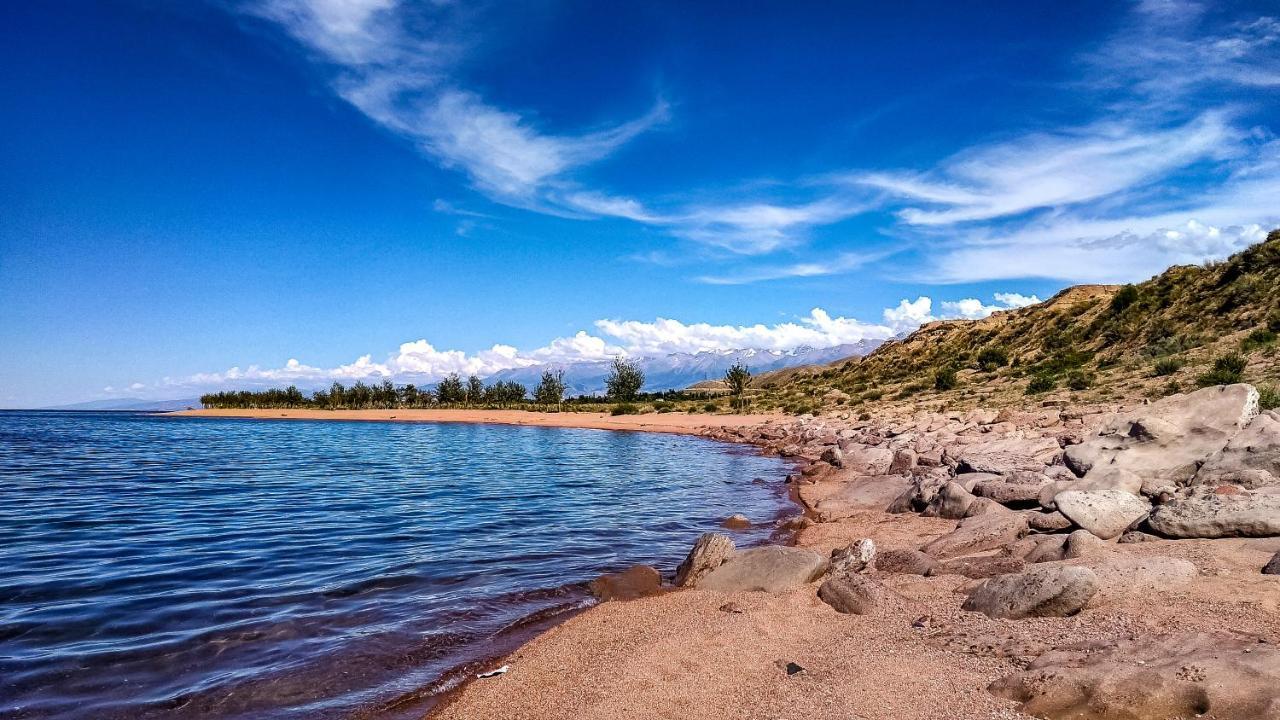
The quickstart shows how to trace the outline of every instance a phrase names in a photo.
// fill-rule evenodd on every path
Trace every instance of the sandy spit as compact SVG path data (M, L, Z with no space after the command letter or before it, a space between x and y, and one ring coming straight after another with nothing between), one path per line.
M416 409L380 410L250 409L202 409L165 413L170 416L310 420L457 423L492 424L696 434L708 426L741 427L789 420L788 416L759 414L743 415L723 415L672 413L612 416L606 413L571 412L553 413L516 410Z

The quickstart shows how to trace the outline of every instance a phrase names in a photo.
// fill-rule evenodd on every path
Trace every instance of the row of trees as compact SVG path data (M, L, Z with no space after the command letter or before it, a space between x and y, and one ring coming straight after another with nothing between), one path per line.
M413 384L395 385L388 379L372 385L359 381L348 387L336 381L327 389L317 390L308 395L292 385L284 389L226 391L206 394L199 399L205 408L248 409L285 408L349 409L380 409L483 406L490 407L510 407L529 403L529 392L523 384L513 381L500 381L487 385L476 375L464 379L454 372L441 380L434 389L420 388ZM672 391L650 394L640 393L645 381L645 373L634 360L615 358L606 382L607 398L581 396L570 401L576 403L618 402L629 403L641 399L670 400L705 399L705 395ZM532 403L544 407L563 408L567 390L562 369L547 369L532 393ZM745 366L737 363L724 376L736 409L746 408L745 392L752 376Z

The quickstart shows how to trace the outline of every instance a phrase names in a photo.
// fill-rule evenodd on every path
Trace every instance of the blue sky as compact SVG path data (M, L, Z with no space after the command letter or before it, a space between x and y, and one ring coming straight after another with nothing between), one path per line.
M429 380L451 370L484 373L521 364L739 347L793 348L884 337L937 317L972 317L1046 297L1067 284L1140 280L1171 264L1223 256L1259 239L1279 221L1280 10L1272 3L860 3L480 3L308 0L52 2L0 7L0 406L31 406L106 397L181 398L214 388L359 379Z

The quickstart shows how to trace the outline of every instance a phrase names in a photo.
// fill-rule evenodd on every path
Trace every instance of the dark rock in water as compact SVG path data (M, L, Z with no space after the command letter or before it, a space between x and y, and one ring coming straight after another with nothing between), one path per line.
M896 549L879 552L875 558L874 565L876 570L888 573L904 574L927 575L934 566L936 561L930 556L918 550L910 549Z
M720 566L735 554L736 546L728 536L716 533L704 533L696 542L685 560L677 569L674 584L681 587L694 585L703 577Z
M819 588L818 597L839 613L864 615L872 613L880 603L887 590L878 582L864 575L843 575L826 580Z
M750 528L752 523L745 515L739 514L733 514L723 521L722 526L728 529L739 530Z
M1278 551L1262 570L1262 574L1275 575L1280 575L1280 551Z
M636 565L622 572L603 575L589 583L589 589L594 596L603 601L616 600L629 600L658 594L661 590L661 577L659 572L650 566Z

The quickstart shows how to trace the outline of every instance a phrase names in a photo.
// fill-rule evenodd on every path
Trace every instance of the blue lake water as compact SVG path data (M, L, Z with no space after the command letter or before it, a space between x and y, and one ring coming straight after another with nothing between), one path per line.
M737 535L740 545L763 541L773 532L769 523L790 511L782 483L787 465L746 448L676 435L486 425L228 420L124 413L0 412L0 718L298 718L420 716L438 692L538 629L589 603L583 583L602 573L645 562L670 573L700 532L715 529L726 515L741 511L762 525Z

